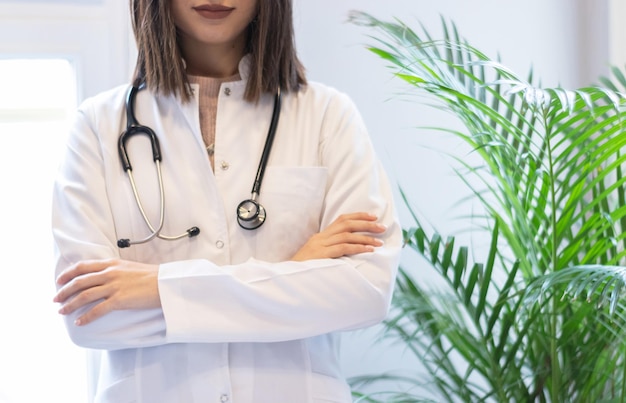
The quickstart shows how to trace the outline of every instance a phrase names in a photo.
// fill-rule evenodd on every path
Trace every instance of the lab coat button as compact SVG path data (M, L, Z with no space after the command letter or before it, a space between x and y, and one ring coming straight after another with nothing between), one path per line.
M227 86L224 90L224 92L226 96L230 96L231 94L231 89L228 87Z
M225 161L222 161L221 164L221 169L225 171L229 169L229 163Z
M224 242L220 240L216 241L215 245L218 249L222 249L224 246Z
M223 403L225 403L229 401L229 396L226 394L222 394L220 398L220 401Z

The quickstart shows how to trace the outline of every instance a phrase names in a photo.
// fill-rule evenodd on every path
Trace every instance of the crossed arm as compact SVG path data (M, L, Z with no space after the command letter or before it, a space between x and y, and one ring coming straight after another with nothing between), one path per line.
M159 308L161 304L158 287L158 265L141 263L117 259L81 261L71 266L60 274L56 280L59 290L52 301L60 304L59 314L68 315L86 305L100 301L82 315L76 319L75 325L82 326L94 321L110 312L118 310ZM372 235L384 233L387 227L377 222L377 217L365 212L340 215L331 225L313 236L295 253L291 260L298 261L327 258L336 258L374 251L375 247L382 246L382 241Z

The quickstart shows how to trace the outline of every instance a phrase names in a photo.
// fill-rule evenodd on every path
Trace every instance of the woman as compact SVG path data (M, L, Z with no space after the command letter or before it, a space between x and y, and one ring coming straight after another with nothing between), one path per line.
M373 325L383 319L389 306L401 240L387 181L374 154L360 116L347 96L320 84L307 83L294 50L290 0L228 0L217 3L204 0L132 0L131 5L139 54L134 83L144 84L130 104L138 121L155 131L162 151L162 176L165 216L160 226L160 192L148 136L133 136L126 144L136 191L147 219L143 218L129 178L118 157L118 136L127 129L126 88L118 88L85 101L79 111L54 191L53 230L57 253L57 302L75 344L101 351L94 389L95 402L349 402L351 393L339 370L337 332ZM237 215L242 200L248 199L278 97L279 117L261 188L253 197L265 207L267 221L255 230L246 229ZM175 235L193 227L193 236L171 241L150 234Z

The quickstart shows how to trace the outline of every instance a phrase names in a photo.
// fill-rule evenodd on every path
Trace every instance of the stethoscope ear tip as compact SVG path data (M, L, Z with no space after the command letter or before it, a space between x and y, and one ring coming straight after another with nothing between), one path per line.
M119 239L117 242L117 246L120 248L126 248L130 246L131 244L129 239Z
M197 227L196 226L189 228L187 231L189 237L194 237L198 235L199 235L200 231L201 230Z

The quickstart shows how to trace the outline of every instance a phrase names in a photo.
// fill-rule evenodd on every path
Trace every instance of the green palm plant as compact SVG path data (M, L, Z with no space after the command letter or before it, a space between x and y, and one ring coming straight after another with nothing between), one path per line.
M468 144L480 158L480 166L475 166L452 154L473 201L479 201L485 212L473 219L484 224L472 230L486 234L490 242L484 256L473 256L472 250L422 224L410 202L404 198L415 222L404 231L406 247L428 264L401 268L392 311L386 323L387 336L399 341L422 362L424 373L370 376L353 380L358 390L361 383L392 379L401 384L403 392L388 393L385 397L357 393L362 401L561 402L626 401L626 304L623 297L626 280L626 178L622 170L626 162L625 99L617 88L626 86L626 80L617 68L612 79L602 78L602 86L576 89L540 88L533 83L533 77L522 78L468 44L459 35L454 24L443 21L444 39L434 40L423 26L418 33L400 21L386 22L356 11L350 21L374 30L372 52L384 59L414 92L457 117L465 129L439 128ZM441 280L434 285L424 282L423 272L434 269Z

